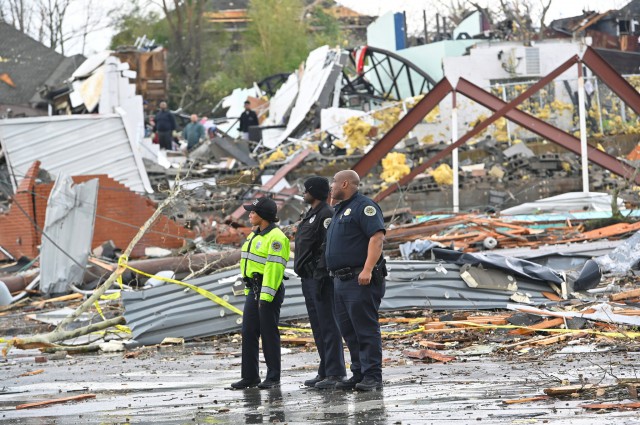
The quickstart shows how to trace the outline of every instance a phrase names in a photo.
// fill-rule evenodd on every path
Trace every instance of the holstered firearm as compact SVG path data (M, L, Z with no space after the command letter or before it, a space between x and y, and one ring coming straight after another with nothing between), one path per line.
M263 279L263 275L256 272L255 271L251 277L243 277L243 281L245 282L245 287L252 291L253 291L255 299L257 300L259 296L261 289Z
M303 277L307 278L311 278L313 277L316 266L310 261L308 261L302 268L302 272L303 272L305 276Z
M372 271L372 276L371 280L372 284L382 284L383 280L388 274L386 266L386 260L381 256L380 260L377 262Z

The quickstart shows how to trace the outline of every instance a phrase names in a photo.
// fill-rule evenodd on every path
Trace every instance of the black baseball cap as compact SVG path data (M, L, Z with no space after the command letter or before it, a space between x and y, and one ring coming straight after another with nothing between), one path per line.
M277 216L277 206L275 202L269 198L264 197L254 200L251 204L243 205L244 209L248 211L253 211L257 213L261 218L270 222L278 222L279 220Z

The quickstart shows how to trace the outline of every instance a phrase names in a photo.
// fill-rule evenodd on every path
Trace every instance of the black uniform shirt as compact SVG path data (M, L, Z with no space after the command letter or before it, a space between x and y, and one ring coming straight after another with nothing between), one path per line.
M155 116L155 127L156 131L164 132L169 131L173 131L177 128L175 119L172 113L167 110L160 110Z
M323 202L308 211L299 223L295 238L294 259L294 270L300 277L313 277L317 279L328 275L323 261L323 242L325 241L326 231L331 221L334 211L326 202ZM314 271L313 276L305 272L309 264L318 271Z
M246 110L240 115L240 119L239 132L248 132L250 126L255 126L259 125L259 123L257 115L254 111L250 110Z
M366 196L357 193L349 199L342 202L335 207L335 214L327 231L326 251L325 253L327 270L334 271L347 267L363 267L367 259L369 239L379 231L385 232L382 212L379 206Z

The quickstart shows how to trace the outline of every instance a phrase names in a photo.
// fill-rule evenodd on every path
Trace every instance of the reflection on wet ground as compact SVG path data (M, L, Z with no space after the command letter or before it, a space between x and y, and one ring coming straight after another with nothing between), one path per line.
M121 354L75 357L60 361L51 361L37 367L46 371L36 376L19 376L35 367L30 362L0 363L0 424L81 424L90 423L113 424L269 424L276 423L299 424L364 424L475 423L479 422L503 424L526 423L579 424L640 423L635 412L609 412L604 415L582 409L580 405L597 399L555 399L515 405L504 405L503 400L541 395L544 388L557 385L564 380L574 383L581 379L593 383L614 381L609 369L619 378L636 376L635 366L639 353L589 353L574 357L553 355L543 359L524 361L516 358L476 357L447 364L418 363L384 367L385 386L383 390L366 393L351 391L323 391L303 387L302 382L314 375L315 353L301 352L283 356L283 387L269 390L249 389L236 391L227 388L238 378L239 361L235 356L203 355L160 350L143 359L123 359ZM96 399L35 409L16 410L15 406L22 403L70 396L83 393L97 393Z
M283 389L279 388L263 391L256 389L244 389L243 399L239 401L248 411L244 414L245 424L280 423L288 423L363 424L387 424L387 419L384 406L384 390L365 393L337 391L317 391L312 389L306 390L293 389L290 393L285 388L283 397Z

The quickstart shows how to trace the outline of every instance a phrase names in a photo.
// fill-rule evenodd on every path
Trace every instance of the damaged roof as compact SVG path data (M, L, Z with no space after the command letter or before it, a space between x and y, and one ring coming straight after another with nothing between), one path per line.
M0 74L8 74L16 87L12 87L7 84L0 82L0 103L7 105L30 105L41 102L38 94L39 90L45 83L54 85L60 83L71 75L71 73L85 58L81 55L66 57L51 49L6 23L0 21L0 70Z

